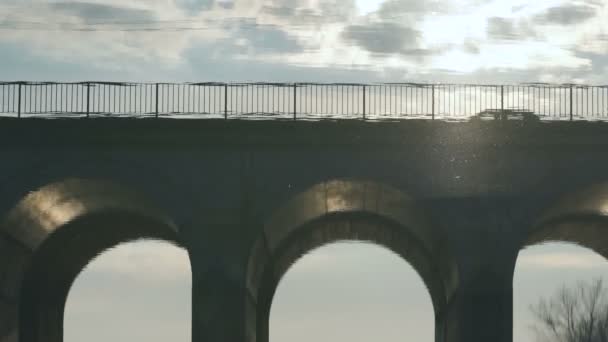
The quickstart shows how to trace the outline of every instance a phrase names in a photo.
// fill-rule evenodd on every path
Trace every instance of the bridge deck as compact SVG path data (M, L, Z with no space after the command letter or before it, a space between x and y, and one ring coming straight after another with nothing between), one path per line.
M454 122L438 120L366 121L359 120L319 121L211 119L199 120L178 120L161 118L152 120L107 118L83 119L30 119L0 118L0 143L4 146L13 146L82 145L92 144L107 145L144 144L164 146L198 144L213 146L272 145L356 145L360 148L376 148L382 145L486 145L517 145L529 147L547 145L574 145L605 146L608 142L608 122L568 121L472 121Z

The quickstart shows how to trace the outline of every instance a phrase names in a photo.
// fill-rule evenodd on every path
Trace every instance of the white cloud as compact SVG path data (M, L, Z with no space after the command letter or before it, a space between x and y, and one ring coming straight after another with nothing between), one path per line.
M592 68L591 61L578 55L578 51L603 54L608 50L602 23L608 19L607 6L596 7L596 16L567 27L535 24L534 19L551 8L562 5L564 1L552 0L543 2L484 0L442 0L440 12L426 11L412 16L407 13L395 13L396 17L384 18L379 13L388 1L378 0L337 1L332 0L245 0L224 3L210 0L182 0L178 1L140 0L127 3L118 0L92 1L86 6L77 1L69 1L82 6L69 11L67 6L56 6L41 0L0 3L0 42L24 47L34 55L57 62L82 63L91 68L140 75L149 75L153 65L156 72L187 74L188 69L200 61L188 60L189 52L195 46L207 46L210 59L239 61L245 64L252 61L277 65L312 68L364 70L392 76L419 75L445 72L467 73L496 69L531 70L563 67L587 75ZM422 34L416 46L405 46L404 53L388 54L374 54L346 39L343 31L351 24L360 25L363 31L367 24L374 25L374 20L397 23ZM488 18L499 17L511 21L523 40L513 40L508 43L493 41L487 37ZM105 7L105 13L124 11L143 15L139 24L135 19L111 24L98 14L91 18L91 6ZM414 4L418 0L390 0L393 8ZM66 28L95 28L95 32L65 31ZM244 22L254 22L246 28L251 35L237 29ZM115 31L121 29L149 29L153 31ZM96 20L102 20L100 25L82 26ZM18 30L8 30L16 21ZM408 51L418 56L413 58Z
M356 0L356 3L359 10L359 14L362 15L366 15L373 12L377 11L380 7L382 3L386 1L387 0Z

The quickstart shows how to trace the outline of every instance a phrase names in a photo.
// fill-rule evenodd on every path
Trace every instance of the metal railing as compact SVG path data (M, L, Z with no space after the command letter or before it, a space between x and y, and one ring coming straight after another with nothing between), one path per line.
M198 83L143 83L87 82L64 83L50 82L0 82L0 116L25 117L137 117L279 119L363 119L370 120L424 118L429 119L465 119L489 113L529 113L543 120L608 120L608 86L594 86L571 84L549 84L535 83L512 85L427 84L411 83L356 84L352 83L220 83L216 82Z

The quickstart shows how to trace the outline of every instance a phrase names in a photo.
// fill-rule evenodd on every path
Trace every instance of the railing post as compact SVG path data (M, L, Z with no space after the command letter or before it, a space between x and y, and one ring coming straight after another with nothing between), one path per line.
M226 82L224 85L224 118L227 119L228 117L228 85Z
M18 111L18 118L21 118L21 107L22 89L22 83L19 83L18 88L18 105L17 103Z
M87 89L86 102L86 117L89 118L90 114L90 88L91 86L89 82L87 82L86 85Z
M155 118L158 118L159 116L159 83L156 83L155 86Z
M501 116L505 115L504 114L504 85L501 85Z
M574 102L573 93L573 86L574 85L570 84L570 90L569 88L570 95L570 121L573 121L573 100Z
M363 120L367 119L366 118L366 85L363 85Z
M293 99L294 103L293 114L293 118L294 122L296 120L297 110L297 83L294 83L293 85L294 97Z
M433 84L431 88L432 106L432 110L431 114L432 116L432 120L435 120L435 84Z

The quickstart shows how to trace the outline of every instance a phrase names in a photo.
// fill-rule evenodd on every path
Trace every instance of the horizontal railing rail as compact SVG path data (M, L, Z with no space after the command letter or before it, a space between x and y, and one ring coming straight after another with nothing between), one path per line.
M549 120L608 120L608 86L593 85L530 83L506 85L470 84L385 83L377 84L353 83L308 83L240 82L154 83L106 82L20 82L0 82L0 116L26 117L136 117L278 119L364 119L369 120L421 118L432 119L463 119L491 117L504 118L521 116Z

